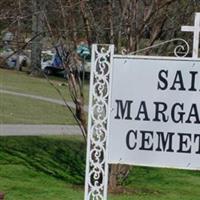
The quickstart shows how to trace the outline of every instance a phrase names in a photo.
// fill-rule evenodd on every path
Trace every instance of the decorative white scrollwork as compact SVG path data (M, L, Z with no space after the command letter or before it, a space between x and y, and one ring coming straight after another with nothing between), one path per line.
M181 38L177 38L173 39L163 42L156 44L146 48L140 49L136 51L129 53L131 55L135 55L139 53L144 52L150 49L159 47L172 42L182 42L182 44L179 44L179 45L175 47L174 51L174 55L177 57L186 57L188 55L190 48L188 42ZM125 51L123 49L123 55Z
M85 200L102 200L106 199L107 191L107 181L108 165L106 159L106 140L108 133L108 117L109 101L111 69L114 47L113 45L107 45L101 46L93 45L92 66L91 72L90 95L89 121L88 124L88 138L87 161L86 172L85 195Z
M190 48L188 42L183 39L179 38L177 39L173 39L173 41L178 41L176 40L181 41L184 43L182 44L181 44L175 47L174 51L174 55L177 57L186 57L188 55Z

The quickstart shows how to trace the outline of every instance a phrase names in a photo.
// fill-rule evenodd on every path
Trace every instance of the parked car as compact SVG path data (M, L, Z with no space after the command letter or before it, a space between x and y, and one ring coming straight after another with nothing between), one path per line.
M12 49L6 48L8 49L3 49L0 53L0 57L3 59L5 59L5 65L6 65L5 67L12 69L16 68L17 62L18 57L19 59L19 66L20 68L25 67L31 66L30 65L31 62L30 59L26 54L22 53L19 54L21 55L14 54L14 51Z
M78 55L82 60L82 63L80 71L85 73L86 78L89 78L91 67L91 53L89 48L88 45L84 44L85 43L81 43L77 48L76 51Z
M47 75L51 75L51 74L59 72L64 71L64 69L63 64L61 59L57 53L53 53L52 51L42 51L41 62L41 68Z

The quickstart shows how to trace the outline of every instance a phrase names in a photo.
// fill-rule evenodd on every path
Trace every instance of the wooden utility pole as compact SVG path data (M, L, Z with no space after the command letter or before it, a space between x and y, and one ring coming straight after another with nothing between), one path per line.
M31 48L31 68L32 66L31 74L34 75L40 75L41 63L42 42L43 24L43 14L44 10L41 9L44 8L43 4L43 0L42 1L38 0L32 0L32 6L33 10L32 19L32 38L34 37L36 38L32 41Z

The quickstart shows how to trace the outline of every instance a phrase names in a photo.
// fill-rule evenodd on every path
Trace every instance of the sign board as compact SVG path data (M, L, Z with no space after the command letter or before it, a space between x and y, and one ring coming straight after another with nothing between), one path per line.
M200 76L200 62L195 60L148 57L121 57L114 56L113 62L112 79L110 123L108 150L109 155L108 160L109 163L116 163L136 165L182 168L191 169L200 169Z
M154 57L114 55L114 45L93 45L92 56L92 64L90 86L90 98L88 127L87 158L85 187L85 200L107 200L108 172L108 165L112 163L119 164L123 164L190 169L200 169L200 61L198 57L200 24L200 13L195 13L195 26L183 26L181 31L193 32L193 49L191 58L169 57ZM163 42L161 45L174 41L181 41L185 43L187 47L187 54L189 51L189 44L184 40L179 38ZM175 57L179 47L183 50L184 46L178 45L175 49ZM154 46L149 48L158 47L159 43Z

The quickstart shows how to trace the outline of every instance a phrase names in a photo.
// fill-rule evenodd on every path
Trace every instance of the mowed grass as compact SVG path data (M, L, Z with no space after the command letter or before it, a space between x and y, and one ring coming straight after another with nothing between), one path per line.
M85 145L81 137L74 137L69 137L1 137L0 144L0 191L5 193L7 200L62 200L66 199L73 200L83 199L83 188L84 172L85 152L84 154Z
M71 125L76 123L70 111L64 106L51 103L47 102L24 97L20 97L12 95L4 94L0 94L0 123L5 124L67 124Z
M39 78L31 76L24 72L19 72L10 70L2 69L0 67L0 89L6 89L10 91L20 92L23 93L36 95L48 97L56 99L61 99L60 95L58 93L52 85L50 85L48 81L44 78ZM70 101L71 99L70 94L68 88L67 81L63 78L56 77L50 76L49 78L50 80L54 85L62 94L62 95L66 100ZM89 85L87 82L84 87L84 92L85 100L86 104L88 102L89 90Z
M82 138L77 136L64 136L54 137L0 137L0 191L6 192L6 200L25 200L29 199L46 200L83 200L84 196L85 153L86 146ZM120 189L118 193L108 195L109 200L200 200L200 172L194 171L167 169L140 167L133 167L127 179L122 184L122 189Z
M200 189L199 191L200 183L200 171L192 171L172 169L153 168L143 167L133 167L125 184L127 189L128 193L133 193L133 197L135 196L135 198L128 197L120 197L115 200L122 200L120 199L129 200L135 199L138 200L200 200Z
M82 200L84 197L85 156L86 146L82 138L77 136L60 136L54 137L0 137L0 190L6 194L6 200ZM200 171L192 171L139 167L133 167L127 179L122 182L122 186L117 193L108 195L108 200L200 200ZM46 102L23 97L19 97L11 95L1 94L0 99L0 123L54 124L73 124L74 120L68 110L62 106ZM4 70L0 69L0 88L7 89L13 91L44 96L54 98L59 98L55 90L48 83L45 79L31 77L23 73ZM58 79L53 82L61 89L67 99L69 98L65 87L58 85L63 82Z
M6 165L0 166L0 190L5 193L6 200L63 200L74 200L83 199L83 190L80 190L79 187L73 186L55 178L45 174L28 168L28 167L21 165L8 164Z
M32 99L31 98L0 93L0 123L8 124L12 123L17 124L70 124L68 125L76 124L72 114L66 107L52 103L40 100ZM41 96L45 97L49 97L55 99L62 99L58 93L52 85L44 78L39 78L33 77L23 72L19 72L10 70L0 69L0 89L3 89L16 92ZM67 81L62 78L56 77L49 77L53 80L50 81L59 89L62 94L67 101L71 101L69 92L67 84ZM85 87L85 95L88 99L88 83Z

